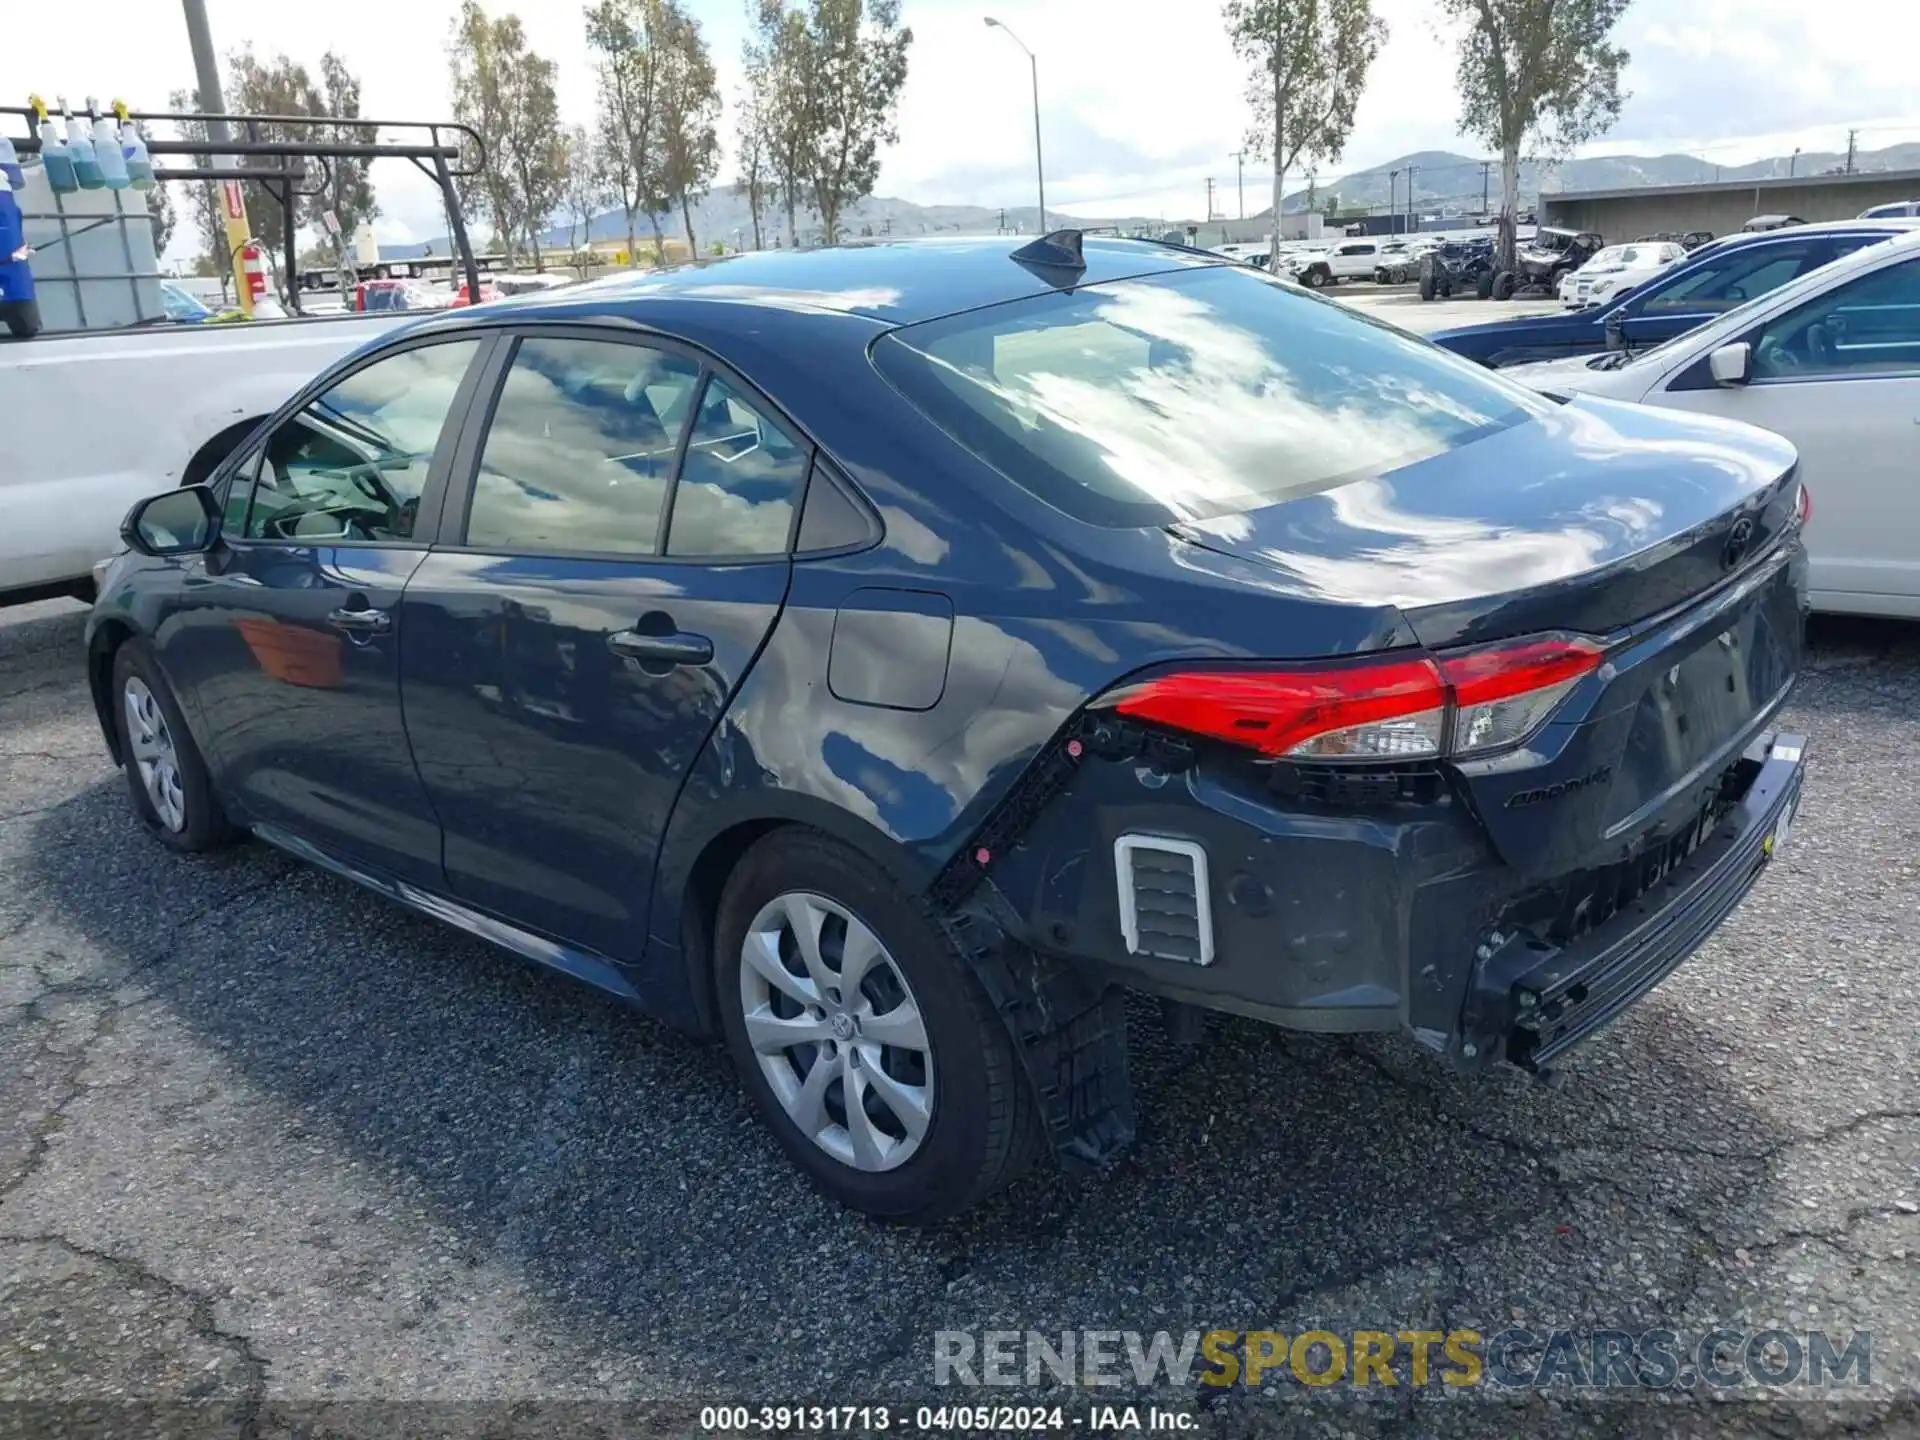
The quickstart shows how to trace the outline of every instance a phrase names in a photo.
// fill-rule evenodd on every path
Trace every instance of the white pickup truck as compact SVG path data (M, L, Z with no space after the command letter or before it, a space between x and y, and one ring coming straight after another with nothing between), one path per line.
M1369 239L1350 239L1333 243L1328 250L1305 260L1297 269L1294 276L1298 283L1315 289L1346 280L1362 279L1373 280L1380 257L1382 242Z
M119 549L119 525L134 501L172 486L198 483L262 420L333 360L414 316L391 312L320 318L52 334L0 345L0 606L62 594L91 598L93 565Z

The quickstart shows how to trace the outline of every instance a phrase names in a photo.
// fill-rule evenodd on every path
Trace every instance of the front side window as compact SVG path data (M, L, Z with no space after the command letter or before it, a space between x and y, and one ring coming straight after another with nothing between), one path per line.
M1759 245L1737 249L1709 261L1646 299L1642 313L1655 314L1671 311L1721 313L1772 291L1832 258L1830 247L1824 240L1805 240L1774 245Z
M638 344L535 336L520 341L496 404L476 475L465 539L469 547L524 553L652 554L657 551L666 495L701 373L698 364L680 355Z
M668 554L679 556L785 555L794 514L804 488L811 454L806 445L773 420L728 381L716 375L709 379L687 447L673 502Z
M881 371L912 403L1007 478L1063 511L1096 524L1140 527L1240 513L1403 467L1549 412L1551 402L1402 332L1239 267L1218 266L1050 293L896 330L877 343L872 354Z
M1767 322L1754 341L1752 378L1780 380L1913 373L1920 369L1920 259L1889 266L1844 284Z
M465 339L415 347L373 362L350 374L271 432L262 448L246 514L244 535L252 539L314 543L400 542L413 540L420 499L439 439L459 387L479 348L479 340ZM254 462L250 460L233 482L237 491Z

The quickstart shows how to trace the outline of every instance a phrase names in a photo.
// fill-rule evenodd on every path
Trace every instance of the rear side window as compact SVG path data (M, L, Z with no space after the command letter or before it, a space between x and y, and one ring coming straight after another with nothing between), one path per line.
M872 352L881 371L913 404L1009 479L1069 514L1098 525L1141 526L1239 513L1397 469L1548 412L1549 403L1487 371L1337 304L1307 296L1244 267L1218 266L1051 293L900 329L881 339Z
M1665 311L1722 312L1774 290L1832 258L1831 244L1823 239L1739 248L1707 261L1696 270L1645 300L1644 313L1654 314Z
M809 448L721 376L713 376L705 389L688 443L674 498L667 554L678 556L778 555L786 553L795 511L805 486L810 458Z
M483 448L469 513L466 542L470 547L527 553L652 554L657 550L665 502L682 433L701 377L698 365L679 355L640 345L568 338L527 338L519 344L501 390Z

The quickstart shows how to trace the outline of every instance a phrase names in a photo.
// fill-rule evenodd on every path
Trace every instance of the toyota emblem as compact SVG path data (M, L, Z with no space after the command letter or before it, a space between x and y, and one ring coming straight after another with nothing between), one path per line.
M1723 569L1730 571L1736 568L1747 555L1752 545L1755 524L1750 517L1742 517L1735 522L1730 531L1723 550L1722 559Z

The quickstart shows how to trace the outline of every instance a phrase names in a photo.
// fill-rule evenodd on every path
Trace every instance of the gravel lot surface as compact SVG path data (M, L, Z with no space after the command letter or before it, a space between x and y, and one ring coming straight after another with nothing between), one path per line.
M1719 937L1623 1021L1578 1053L1558 1091L1507 1074L1468 1084L1400 1041L1305 1038L1231 1021L1198 1053L1173 1053L1142 1016L1135 1025L1144 1128L1134 1151L1098 1180L1039 1175L955 1225L931 1234L881 1230L809 1192L751 1117L723 1058L578 987L253 845L208 860L173 857L140 832L98 734L77 663L84 611L64 602L0 613L0 1434L48 1435L84 1401L199 1400L205 1409L144 1414L157 1430L234 1435L691 1431L690 1422L603 1408L617 1400L906 1402L930 1394L934 1332L944 1329L1471 1328L1536 1327L1872 1329L1873 1386L1866 1398L1726 1403L1432 1394L1280 1384L1202 1397L1198 1434L1920 1434L1920 860L1920 627L1825 623L1789 720L1813 736L1810 783L1791 847ZM424 1408L429 1401L591 1401L575 1411ZM314 1401L366 1402L313 1420ZM1194 1410L1194 1390L1145 1396Z

